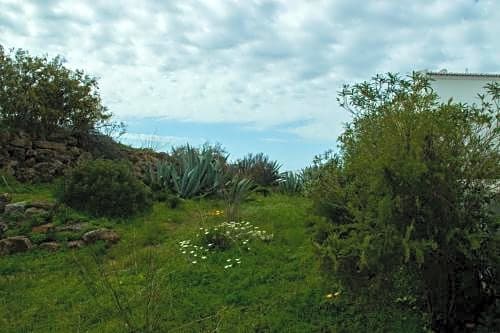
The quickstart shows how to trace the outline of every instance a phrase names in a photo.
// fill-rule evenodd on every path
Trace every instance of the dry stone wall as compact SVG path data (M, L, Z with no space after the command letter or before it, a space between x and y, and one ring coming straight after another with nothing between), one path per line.
M59 176L63 175L65 170L75 165L81 161L93 158L93 155L86 149L82 148L77 139L71 136L61 137L46 140L34 139L23 133L14 133L2 132L0 135L0 169L13 176L21 182L47 182ZM128 148L115 143L113 144L120 149L123 157L132 163L135 172L140 178L151 164L155 164L158 160L166 158L168 154L144 150Z

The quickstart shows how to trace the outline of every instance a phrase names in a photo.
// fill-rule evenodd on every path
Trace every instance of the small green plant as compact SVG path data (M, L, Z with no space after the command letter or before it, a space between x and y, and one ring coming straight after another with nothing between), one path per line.
M240 221L240 209L241 203L247 199L248 197L256 188L255 184L250 180L245 178L241 179L236 175L231 181L227 182L225 187L221 190L226 204L226 216L229 221Z
M148 188L134 176L130 167L124 162L118 162L107 160L95 160L83 163L68 173L62 182L60 188L58 195L60 201L75 209L84 211L95 216L120 217L125 217L146 211L150 208L152 203L151 194Z

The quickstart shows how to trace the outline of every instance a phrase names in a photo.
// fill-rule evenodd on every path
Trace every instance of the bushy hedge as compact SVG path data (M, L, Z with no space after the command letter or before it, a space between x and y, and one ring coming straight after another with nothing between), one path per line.
M117 217L127 217L147 210L152 206L151 194L148 188L139 180L134 175L130 167L127 163L107 160L93 160L81 164L68 173L61 185L59 193L59 200L71 207L78 210L84 211L96 216Z
M32 56L24 50L18 50L14 52L6 52L0 44L0 128L3 128L16 131L21 130L35 136L45 136L51 134L55 131L64 131L85 134L93 130L101 123L110 119L111 115L101 103L96 79L87 75L82 71L65 68L61 56L50 59L46 56Z
M498 214L493 211L494 200L498 195L498 178L500 174L499 132L500 106L500 84L487 85L488 95L482 98L479 105L465 105L452 102L441 104L426 75L414 73L410 78L402 78L396 75L378 76L371 81L345 87L340 95L341 105L353 114L353 119L341 137L339 155L313 168L307 191L315 202L317 212L328 218L331 224L315 239L325 262L352 292L370 293L374 298L380 293L387 294L398 284L400 272L407 272L413 279L407 289L408 297L417 299L414 306L429 314L431 328L437 332L459 332L468 331L467 327L483 327L490 331L498 331L500 324L498 320L499 270L499 233Z

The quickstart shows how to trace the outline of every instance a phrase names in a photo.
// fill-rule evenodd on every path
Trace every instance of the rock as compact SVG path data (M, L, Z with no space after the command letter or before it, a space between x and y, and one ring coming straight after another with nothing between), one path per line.
M19 181L24 182L31 182L35 180L36 176L36 171L31 168L17 168L15 172L15 176Z
M95 241L101 240L105 241L109 243L115 243L119 241L120 239L119 235L114 231L113 230L105 229L96 229L98 230L93 230L88 232L83 235L82 239L86 244L97 242Z
M33 227L32 230L33 233L47 233L53 230L54 230L54 224L52 223L49 223L45 224Z
M61 245L59 243L55 242L46 242L39 244L38 248L51 251L56 251L61 248Z
M34 168L37 173L39 180L44 181L48 181L53 180L54 176L61 175L63 172L64 168L64 164L61 162L57 160L53 160L52 162L45 162L37 163L34 167Z
M10 156L19 161L24 161L26 157L25 149L23 148L22 148L15 147L10 150Z
M0 193L0 214L4 212L5 208L6 205L11 201L11 197L10 194L6 193L2 193L1 195Z
M32 248L31 242L27 237L23 236L15 236L0 240L0 255L4 255L27 251Z
M72 249L81 248L84 246L84 242L81 240L76 240L74 241L69 241L67 244L68 248Z
M55 205L54 203L47 201L32 201L28 203L27 207L31 208L35 208L44 210L49 211L53 209L54 209Z
M29 207L31 208L27 208L24 213L26 217L42 216L47 214L47 211L43 209L34 207Z
M62 231L79 232L83 230L88 228L90 225L89 223L85 222L80 222L82 223L77 223L61 226L59 226L55 229L58 231Z
M65 152L67 148L65 144L49 141L43 141L39 140L41 141L35 141L33 142L33 146L37 148L53 150L60 152Z
M22 148L27 147L31 147L31 141L29 137L27 136L21 135L23 136L16 136L10 139L10 141L8 142L10 146L18 147Z
M0 220L0 236L4 234L6 230L7 231L8 230L8 226L5 222L1 222Z
M5 209L4 210L5 214L14 214L18 213L20 214L24 213L25 210L27 206L27 202L25 201L21 202L18 202L5 205Z
M27 168L32 168L36 163L36 159L32 157L28 158L24 161L24 166Z

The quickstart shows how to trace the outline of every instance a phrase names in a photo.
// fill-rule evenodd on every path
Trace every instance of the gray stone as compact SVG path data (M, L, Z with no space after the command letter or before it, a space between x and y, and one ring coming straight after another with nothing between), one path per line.
M49 141L34 141L33 144L33 146L38 148L45 149L54 150L60 152L65 152L67 148L65 144Z
M83 230L88 228L90 225L90 224L86 222L82 222L80 223L76 223L67 225L59 226L55 229L58 231L62 231L79 232Z
M43 216L47 214L47 211L43 209L34 207L29 207L31 208L27 208L24 213L26 217Z
M61 245L59 243L55 242L46 242L39 244L38 248L50 251L56 251L61 248Z
M52 223L49 223L45 224L33 227L32 230L33 233L47 233L53 230L54 228L54 224Z
M21 202L18 202L5 205L5 211L4 209L5 214L14 214L18 213L20 214L24 213L25 210L27 206L27 202L25 201Z
M4 234L6 230L7 231L8 229L8 225L4 222L0 221L0 236Z
M27 237L23 236L15 236L0 240L0 255L6 255L26 251L32 248L31 241Z
M28 203L27 207L31 208L35 208L44 210L48 211L52 210L55 206L55 203L54 203L47 201L43 201L39 200L41 201L32 201Z
M75 240L73 241L69 241L67 244L68 248L73 249L81 248L83 247L85 243L81 240Z
M82 236L82 240L87 244L96 242L97 241L101 240L105 241L109 243L115 243L119 241L120 239L119 235L114 231L112 230L106 229L102 228L104 229L99 229L90 231L86 233Z
M2 193L1 195L0 193L0 214L4 212L5 208L6 205L11 201L11 197L10 194L6 193Z

